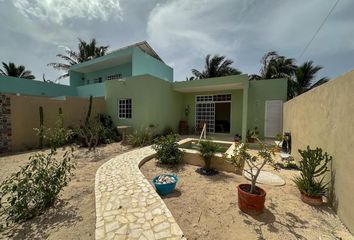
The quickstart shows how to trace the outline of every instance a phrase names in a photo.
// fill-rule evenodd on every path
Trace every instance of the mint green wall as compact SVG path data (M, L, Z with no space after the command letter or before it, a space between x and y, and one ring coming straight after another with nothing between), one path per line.
M69 70L69 74L70 82L69 80L70 86L80 86L84 84L84 81L81 79L85 76L83 75L85 74L71 70Z
M177 130L178 124L182 116L183 108L182 94L173 91L170 83L161 79L148 75L142 75L140 76L132 77L128 78L124 81L118 81L114 80L105 82L106 94L106 106L107 112L112 118L115 125L128 125L137 131L152 124L159 125L157 131L162 131L164 127L169 126ZM132 98L132 119L118 119L118 98Z
M104 69L84 74L85 82L85 84L91 84L95 83L94 80L95 79L101 77L102 79L102 81L106 81L108 75L119 74L121 74L123 78L124 77L128 77L132 76L132 63L127 63L125 64L120 65L113 67ZM89 83L86 82L89 81Z
M234 135L235 133L241 134L242 128L242 101L243 103L242 96L243 92L240 88L240 90L220 91L207 92L193 93L184 93L183 96L183 110L188 104L190 108L190 112L188 116L188 124L190 129L195 129L195 96L199 95L203 95L226 94L231 94L231 100L232 98L231 107L231 123L230 134ZM183 113L183 119L185 119L185 115Z
M258 127L260 133L260 137L263 138L264 136L265 111L265 104L266 100L282 100L285 102L287 99L287 79L272 79L270 80L266 80L250 81L249 87L248 106L248 129L253 129L254 127Z
M20 78L4 76L0 76L0 92L5 93L12 93L16 94L18 93L22 95L46 96L51 96L49 97L58 96L76 96L76 88L71 86L44 82L42 81L32 80Z
M105 95L105 87L104 83L95 83L97 84L92 84L80 86L76 87L76 90L77 96L83 97L87 97L92 95L94 97L104 97Z
M164 63L154 58L137 48L134 48L133 55L133 57L132 76L136 76L144 74L149 74L156 77L169 81L173 82L173 68L170 67Z

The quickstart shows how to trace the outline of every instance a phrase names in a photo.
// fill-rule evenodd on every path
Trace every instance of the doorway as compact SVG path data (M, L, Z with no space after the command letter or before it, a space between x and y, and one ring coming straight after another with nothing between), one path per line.
M230 133L231 119L231 103L229 102L223 102L221 103L215 103L215 133L226 133L226 134Z

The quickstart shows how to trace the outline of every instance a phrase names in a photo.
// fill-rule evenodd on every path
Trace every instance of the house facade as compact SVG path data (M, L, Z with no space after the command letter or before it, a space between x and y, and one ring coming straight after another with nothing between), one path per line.
M189 81L173 81L173 69L163 62L154 50L145 41L114 51L104 56L70 67L70 85L62 85L16 78L0 76L0 92L20 95L41 96L52 98L68 96L104 98L106 106L106 113L111 116L116 125L128 125L137 131L150 125L157 126L157 131L161 131L167 127L177 130L181 120L187 122L191 133L195 131L199 125L206 123L209 134L241 135L245 138L247 130L257 127L261 137L273 137L278 133L282 132L282 106L287 98L287 79L280 79L249 81L247 74Z

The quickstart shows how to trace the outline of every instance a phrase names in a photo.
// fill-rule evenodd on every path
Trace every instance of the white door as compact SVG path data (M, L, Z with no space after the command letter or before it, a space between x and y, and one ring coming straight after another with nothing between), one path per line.
M278 133L282 133L283 110L283 104L282 100L271 100L265 102L265 137L275 137Z

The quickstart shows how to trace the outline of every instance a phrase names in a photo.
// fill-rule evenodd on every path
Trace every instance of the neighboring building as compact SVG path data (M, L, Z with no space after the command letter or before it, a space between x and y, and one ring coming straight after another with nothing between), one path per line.
M105 97L106 111L112 118L116 125L128 125L138 130L153 124L161 131L167 126L177 130L180 119L187 121L191 130L205 121L209 133L234 135L239 134L245 137L247 129L258 127L261 137L273 137L278 133L282 132L282 105L287 96L287 79L277 79L257 81L249 81L247 75L238 75L223 77L180 82L173 82L173 69L164 63L146 41L114 51L104 56L70 67L70 86L47 83L23 79L0 76L0 92L28 95L54 97L65 96L72 96L87 97L91 95L95 97ZM189 114L185 115L186 109L189 109Z

